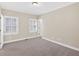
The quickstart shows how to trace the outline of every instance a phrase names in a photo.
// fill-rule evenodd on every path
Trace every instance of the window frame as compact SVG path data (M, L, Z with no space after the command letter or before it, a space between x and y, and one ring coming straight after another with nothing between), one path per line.
M31 18L29 19L29 31L30 33L35 33L35 32L38 32L38 22L37 19L34 18ZM37 26L37 30L35 31L35 30L32 30L32 28L31 28L33 25L36 25L32 23L34 21L34 22L37 22L37 25L36 26ZM34 29L34 28L33 28Z
M18 17L10 16L4 16L4 26L3 24L4 28L4 35L14 35L18 34L19 30L19 18ZM15 18L16 20L16 31L14 32L5 32L6 30L6 25L5 24L6 18Z

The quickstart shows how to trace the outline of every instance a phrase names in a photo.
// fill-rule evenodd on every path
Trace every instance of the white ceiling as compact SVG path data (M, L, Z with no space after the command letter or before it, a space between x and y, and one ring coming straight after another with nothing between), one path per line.
M38 6L34 6L33 7L32 2L0 2L0 6L5 9L16 11L21 12L28 13L34 15L39 15L50 12L59 8L72 4L72 2L38 2L41 4Z

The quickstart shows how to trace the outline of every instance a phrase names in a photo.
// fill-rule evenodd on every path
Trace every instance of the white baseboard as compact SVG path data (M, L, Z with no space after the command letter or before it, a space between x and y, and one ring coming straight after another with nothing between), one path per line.
M21 39L17 39L6 41L5 40L4 44L9 43L16 42L17 41L26 40L26 38L19 38Z
M5 41L4 44L10 43L23 40L29 39L33 38L40 37L40 35L36 35L38 36L29 37L17 39L12 40L8 41Z
M79 48L76 48L76 47L65 44L55 41L45 37L43 37L41 38L49 41L60 45L66 47L74 50L79 51Z

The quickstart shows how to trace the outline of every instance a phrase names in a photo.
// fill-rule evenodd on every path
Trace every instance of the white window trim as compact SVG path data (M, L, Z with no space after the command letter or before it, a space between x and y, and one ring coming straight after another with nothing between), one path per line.
M5 17L16 18L16 32L4 33L4 35L15 35L19 33L19 18L18 17L10 16L4 16L4 20L5 22ZM5 27L5 25L3 26ZM4 29L5 32L5 28Z
M36 18L30 18L29 21L29 32L32 33L38 32L38 22ZM31 31L30 24L31 26L30 21L32 21L33 20L33 21L37 21L37 31Z

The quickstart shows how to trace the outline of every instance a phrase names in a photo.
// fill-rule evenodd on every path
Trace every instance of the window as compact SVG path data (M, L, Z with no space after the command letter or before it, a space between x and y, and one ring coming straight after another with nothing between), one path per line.
M18 31L18 18L16 17L8 16L4 16L4 33L7 34L16 34Z
M36 19L30 19L29 22L29 31L32 32L37 32L38 30L38 23Z

